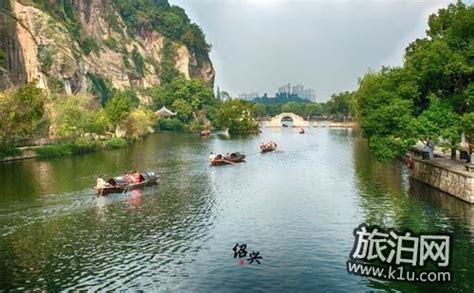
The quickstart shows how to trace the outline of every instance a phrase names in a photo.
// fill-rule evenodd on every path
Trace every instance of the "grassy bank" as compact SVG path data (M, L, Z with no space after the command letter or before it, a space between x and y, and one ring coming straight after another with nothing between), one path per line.
M14 147L0 147L0 160L2 160L8 157L20 156L22 153L23 152L19 149Z
M36 152L39 158L46 158L62 156L71 155L83 154L97 151L107 149L114 149L127 147L131 142L127 140L122 138L113 138L108 140L103 141L85 140L79 140L75 142L71 143L67 143L48 145L42 146L35 149Z

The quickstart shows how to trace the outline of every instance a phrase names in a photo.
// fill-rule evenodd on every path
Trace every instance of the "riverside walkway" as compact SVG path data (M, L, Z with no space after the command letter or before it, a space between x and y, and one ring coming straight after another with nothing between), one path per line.
M422 153L422 146L418 145L411 149L411 154L413 158L413 163L410 170L410 176L415 179L470 203L474 205L474 172L468 171L465 160L452 160L449 155L445 154L439 149L435 149L434 154L434 158L427 160L422 159L421 155Z

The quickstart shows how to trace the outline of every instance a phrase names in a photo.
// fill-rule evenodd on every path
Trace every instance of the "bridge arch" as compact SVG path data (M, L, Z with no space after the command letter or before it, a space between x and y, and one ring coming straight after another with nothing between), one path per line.
M290 118L293 122L293 127L307 127L309 126L309 122L304 120L301 116L295 114L290 112L284 112L273 117L271 120L266 123L266 127L282 127L282 120L285 118Z

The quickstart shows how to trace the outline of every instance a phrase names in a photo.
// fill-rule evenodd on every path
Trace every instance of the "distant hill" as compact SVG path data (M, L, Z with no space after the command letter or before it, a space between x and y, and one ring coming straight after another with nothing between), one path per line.
M256 98L250 101L252 103L258 103L266 105L277 104L285 104L289 102L304 103L312 103L312 101L311 100L302 98L297 95L293 94L278 94L274 97L270 97L266 96Z

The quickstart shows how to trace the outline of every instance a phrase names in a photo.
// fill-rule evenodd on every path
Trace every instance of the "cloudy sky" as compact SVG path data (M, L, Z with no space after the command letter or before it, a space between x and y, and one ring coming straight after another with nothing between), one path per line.
M453 1L444 0L258 0L169 0L173 4L178 5L184 8L192 20L202 27L208 40L213 46L211 57L216 69L216 85L235 96L243 92L253 92L274 94L278 86L288 83L295 84L299 83L316 90L318 101L325 101L333 93L356 88L358 78L370 69L377 69L384 65L398 65L402 63L404 48L412 41L425 35L428 16Z

